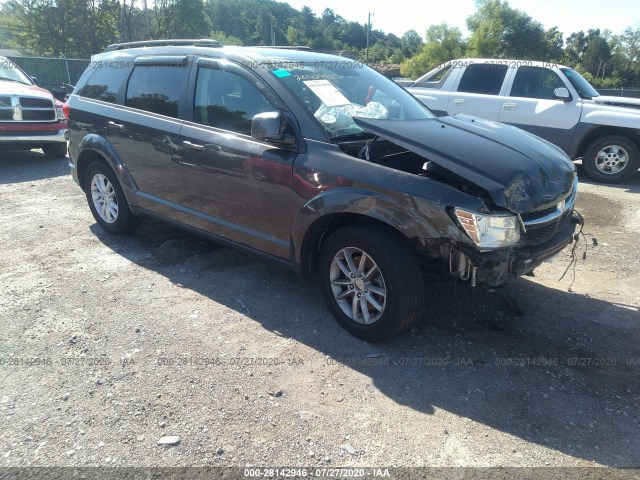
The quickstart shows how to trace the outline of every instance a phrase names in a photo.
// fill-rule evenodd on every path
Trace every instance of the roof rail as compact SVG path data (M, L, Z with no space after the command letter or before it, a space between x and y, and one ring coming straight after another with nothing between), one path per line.
M314 51L311 47L305 46L296 46L279 45L277 46L255 46L251 48L255 48L274 49L288 49L292 50L309 51Z
M119 50L142 47L167 46L188 46L211 47L222 47L222 44L215 40L209 39L165 39L159 40L138 41L112 44L107 47L105 51L110 51Z

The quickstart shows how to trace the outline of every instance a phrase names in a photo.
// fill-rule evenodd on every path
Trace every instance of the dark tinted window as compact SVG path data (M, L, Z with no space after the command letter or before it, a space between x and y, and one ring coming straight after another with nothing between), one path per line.
M508 68L508 65L486 64L474 64L467 66L459 85L458 92L498 95L500 91L504 79Z
M96 67L86 84L78 91L78 95L111 103L115 103L117 95L125 79L129 69L118 65L111 67Z
M251 121L255 114L276 110L263 95L256 86L244 78L231 72L209 68L198 68L194 106L194 121L203 124L247 135L251 135Z
M515 77L510 96L543 99L554 99L554 90L565 86L557 74L551 70L545 68L533 67L520 67Z
M167 116L178 117L179 99L183 80L187 70L184 66L172 65L138 65L134 69L128 82L125 105L147 111Z

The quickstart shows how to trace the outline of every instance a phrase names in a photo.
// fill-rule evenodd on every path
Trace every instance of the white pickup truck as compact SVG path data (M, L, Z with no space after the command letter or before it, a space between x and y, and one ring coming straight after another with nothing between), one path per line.
M406 88L438 115L453 115L462 113L517 126L553 143L561 148L573 159L581 158L584 170L592 179L606 183L617 183L630 178L640 166L640 99L602 96L575 70L560 65L526 60L498 60L469 58L447 62L432 70Z

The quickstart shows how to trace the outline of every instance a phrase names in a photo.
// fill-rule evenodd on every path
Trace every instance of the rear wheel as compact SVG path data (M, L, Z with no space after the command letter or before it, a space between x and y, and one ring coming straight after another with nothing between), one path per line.
M61 158L67 155L67 143L54 143L46 145L42 148L44 153L46 157L55 158Z
M130 210L122 188L113 171L107 164L100 160L89 165L85 177L85 190L90 209L95 219L102 229L112 234L123 234L132 232L140 224L139 220Z
M377 342L389 339L407 329L421 316L424 306L424 282L417 257L401 235L389 229L375 225L356 225L340 228L329 237L322 248L320 259L320 275L324 297L332 313L340 325L354 335L366 341Z
M583 159L583 167L588 176L596 181L606 183L617 183L629 179L636 171L639 165L640 160L638 147L626 137L613 135L599 138L589 146Z

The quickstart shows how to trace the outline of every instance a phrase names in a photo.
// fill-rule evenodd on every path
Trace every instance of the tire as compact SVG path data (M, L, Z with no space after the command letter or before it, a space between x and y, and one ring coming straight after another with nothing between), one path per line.
M319 269L321 286L326 303L339 324L354 336L369 342L378 342L387 340L407 329L421 316L424 309L424 281L417 257L403 237L393 230L376 225L364 224L344 227L332 233L323 246L320 255ZM362 271L358 269L364 252L365 257ZM347 256L351 257L353 268L349 267ZM350 276L349 272L353 272L355 277ZM367 272L372 276L367 279Z
M140 220L131 212L123 190L114 172L104 161L94 161L87 169L84 179L84 188L90 209L96 221L104 231L114 234L127 234L135 230L140 225Z
M67 146L66 142L64 143L54 143L45 145L42 149L46 157L53 158L64 158L67 154Z
M634 142L623 136L612 135L599 138L589 146L583 159L583 167L588 176L595 181L606 183L618 183L626 180L634 175L640 164L640 155L638 147Z

